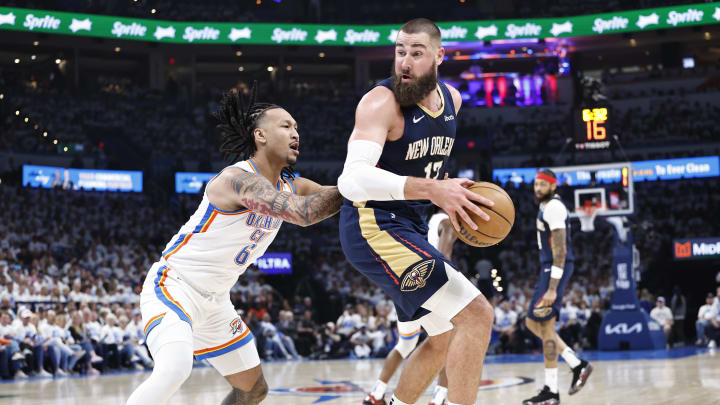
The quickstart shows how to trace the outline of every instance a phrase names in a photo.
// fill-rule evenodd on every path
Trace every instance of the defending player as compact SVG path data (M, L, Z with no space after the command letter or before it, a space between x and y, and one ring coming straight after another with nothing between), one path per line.
M146 278L141 297L141 309L148 346L155 361L154 373L128 398L127 405L164 405L190 374L194 356L199 359L206 359L233 387L221 405L258 404L268 392L251 332L237 314L230 300L229 291L239 277L269 246L284 221L304 226L318 222L336 213L343 201L336 187L324 187L304 178L293 178L291 166L298 158L299 138L296 122L289 113L277 105L255 102L255 85L248 104L235 90L225 95L218 116L224 141L221 148L227 158L239 162L226 168L210 181L197 211L168 244L159 261L152 266Z
M542 340L545 366L545 385L538 395L523 401L524 405L538 404L549 405L559 404L558 376L557 371L558 354L563 357L572 370L573 377L569 392L570 396L577 393L585 384L593 369L587 361L579 359L574 351L564 343L555 330L555 322L561 308L564 291L573 272L573 262L574 258L571 244L568 211L561 199L556 193L557 183L556 175L551 170L545 169L538 174L534 181L534 193L539 206L539 212L537 218L537 234L541 268L526 320L526 327Z
M457 229L458 216L476 228L465 210L472 211L485 220L490 218L477 204L492 206L493 202L466 189L473 182L466 179L442 179L455 137L456 115L462 102L459 91L437 80L437 67L444 59L439 27L427 19L415 19L404 25L397 36L392 77L379 83L362 98L356 110L355 126L348 144L348 152L343 172L338 181L338 188L346 199L340 213L340 236L344 253L353 266L379 286L393 299L400 321L418 321L430 336L409 356L390 404L414 404L446 362L449 403L473 404L476 398L493 318L493 309L477 288L455 269L426 239L427 228L426 219L433 204L443 209Z
M399 339L396 345L386 358L381 373L372 390L363 400L363 405L376 405L385 404L384 397L388 383L402 362L415 348L418 342L420 333L420 324L416 321L398 322L397 326L399 334ZM452 248L457 236L451 227L450 221L446 213L439 211L432 216L428 222L428 233L427 238L429 243L445 256L448 261L452 261ZM447 396L447 377L444 369L440 372L430 405L441 405Z

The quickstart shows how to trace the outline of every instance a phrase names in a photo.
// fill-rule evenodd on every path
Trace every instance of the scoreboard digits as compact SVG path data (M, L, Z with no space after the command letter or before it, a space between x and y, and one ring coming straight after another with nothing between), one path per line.
M575 147L580 150L591 149L604 149L609 148L611 142L607 139L608 133L608 128L610 113L608 107L595 107L593 108L584 108L578 111L577 117L576 134L577 141Z

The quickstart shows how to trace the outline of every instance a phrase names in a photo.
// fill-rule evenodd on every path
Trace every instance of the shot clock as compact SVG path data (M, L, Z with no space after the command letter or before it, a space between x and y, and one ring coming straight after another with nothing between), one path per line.
M591 150L606 149L610 147L610 127L612 112L609 106L597 106L577 109L575 113L575 136L576 140L575 147L578 150Z

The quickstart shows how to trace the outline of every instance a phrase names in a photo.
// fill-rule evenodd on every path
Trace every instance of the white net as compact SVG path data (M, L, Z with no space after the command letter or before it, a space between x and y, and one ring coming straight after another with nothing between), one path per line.
M601 207L591 206L584 206L578 208L576 212L581 225L581 232L592 232L595 230L594 226L594 222L597 214Z

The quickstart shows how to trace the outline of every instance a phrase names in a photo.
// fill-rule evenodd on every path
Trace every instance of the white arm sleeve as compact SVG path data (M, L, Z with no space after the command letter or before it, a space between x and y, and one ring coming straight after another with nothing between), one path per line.
M543 211L543 219L549 224L550 230L563 229L566 227L565 221L568 215L567 210L564 205L560 201L556 199L551 199L546 205Z
M382 146L375 142L364 140L355 140L348 143L348 152L343 171L338 180L338 191L346 198L355 202L373 200L377 201L404 200L404 186L407 178L376 167L382 152Z

